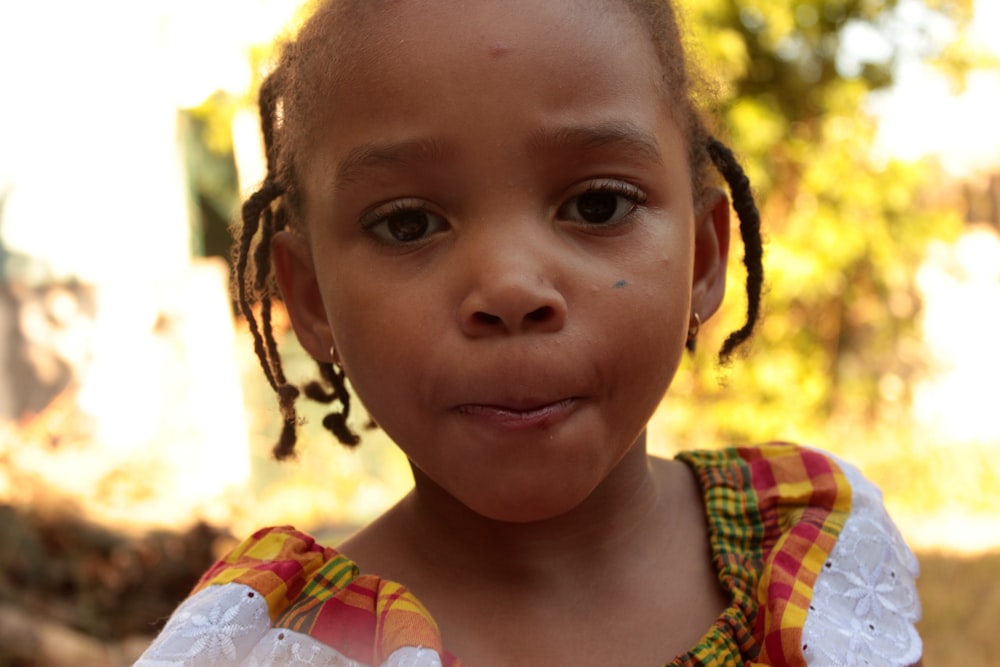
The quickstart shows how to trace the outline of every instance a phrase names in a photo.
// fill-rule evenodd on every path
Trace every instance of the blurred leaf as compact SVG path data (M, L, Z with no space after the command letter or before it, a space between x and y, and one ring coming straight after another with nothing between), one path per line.
M765 224L767 288L765 318L746 361L726 373L726 385L718 385L718 369L705 347L684 368L667 400L671 436L685 446L717 442L720 437L744 441L797 436L827 446L833 420L856 431L866 429L890 408L883 397L886 386L904 385L903 393L892 392L893 404L906 399L905 386L922 371L914 319L918 306L914 277L930 238L953 238L962 228L958 215L941 204L929 206L923 193L936 185L941 174L934 162L876 164L870 153L878 123L864 112L868 94L891 85L898 51L907 40L923 45L923 55L962 73L984 62L971 57L963 34L972 10L970 1L928 0L903 22L895 12L898 2L865 0L684 0L691 42L704 49L701 66L715 77L724 126L754 185ZM845 55L845 32L861 25L880 35L892 28L891 48L880 58L870 57L853 70L837 65ZM706 343L718 341L741 322L743 270L732 267L725 311L706 326ZM951 26L952 41L938 44L927 37L942 25ZM720 40L698 40L701 34L724 35Z

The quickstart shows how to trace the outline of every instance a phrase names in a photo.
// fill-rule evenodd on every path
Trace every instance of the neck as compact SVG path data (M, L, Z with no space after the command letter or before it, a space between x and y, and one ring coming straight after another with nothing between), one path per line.
M452 576L457 572L476 577L516 576L519 581L551 580L554 573L581 572L581 568L602 568L620 556L634 553L635 542L654 527L661 533L665 531L663 507L671 490L662 488L647 456L644 434L611 473L582 504L563 515L537 522L515 523L498 521L476 514L444 491L415 468L415 489L397 508L410 545L427 565L447 572Z

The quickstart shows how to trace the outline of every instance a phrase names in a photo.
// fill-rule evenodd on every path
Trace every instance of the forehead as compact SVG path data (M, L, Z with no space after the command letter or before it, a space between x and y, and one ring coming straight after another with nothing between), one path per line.
M511 96L558 67L583 73L615 67L625 75L638 72L662 89L664 76L656 49L647 29L631 10L631 3L618 0L343 0L334 2L299 53L307 60L297 86L303 109L310 116L296 119L309 125L316 120L314 111L339 107L346 99L380 85L389 94L416 85L447 87L441 84L467 85L470 77L492 76L505 69L521 68L518 76L512 78ZM326 96L326 103L315 101Z
M642 21L632 13L633 0L333 0L335 10L330 14L344 21L342 37L352 35L361 36L361 42L373 45L389 33L404 32L410 40L444 35L485 37L489 34L505 33L513 37L541 32L547 36L546 41L559 41L571 35L576 27L585 26L615 30L614 23L629 19L633 27L642 28ZM553 21L562 23L568 30L553 33L545 29Z
M611 0L388 0L351 7L338 14L334 31L328 22L322 40L333 53L326 57L310 56L312 63L297 84L306 101L292 121L295 160L301 168L307 200L330 185L332 173L343 172L345 159L388 145L395 147L378 160L387 166L403 146L432 147L434 157L474 153L478 159L511 160L584 128L584 135L598 129L604 137L625 133L651 143L661 153L681 147L686 142L674 121L656 48L646 29L623 1Z

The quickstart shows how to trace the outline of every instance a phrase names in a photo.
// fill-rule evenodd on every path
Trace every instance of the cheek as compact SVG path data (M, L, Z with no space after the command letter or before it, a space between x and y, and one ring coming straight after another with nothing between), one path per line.
M378 295L368 295L361 291L352 293L352 298L335 298L330 313L334 343L349 374L358 374L370 368L376 372L380 367L405 368L406 359L415 341L406 339L414 332L410 321L404 322L388 307L386 298Z
M682 357L690 313L691 286L689 262L681 258L669 259L659 258L645 265L648 269L635 275L628 285L612 291L612 298L617 297L618 302L613 304L608 316L615 324L609 334L615 341L620 362L636 380L643 378L658 402L672 379Z
M625 381L639 381L641 377L648 383L660 385L665 389L678 365L683 351L687 328L686 300L679 300L668 304L661 301L659 310L647 302L641 310L637 305L630 313L623 313L614 321L618 323L614 332L616 355L620 364L631 372L622 374Z
M333 277L333 287L327 289L328 311L333 339L347 375L362 401L371 409L398 392L412 391L417 374L440 332L431 328L443 318L428 311L424 302L414 292L413 286L389 286L359 269L353 272L344 271Z
M632 273L627 285L612 291L622 299L619 307L630 321L637 321L639 325L655 329L663 336L678 327L686 330L689 311L691 305L693 260L687 235L676 234L672 243L651 244L651 247L665 249L658 252L650 252L647 256L630 258L629 263Z

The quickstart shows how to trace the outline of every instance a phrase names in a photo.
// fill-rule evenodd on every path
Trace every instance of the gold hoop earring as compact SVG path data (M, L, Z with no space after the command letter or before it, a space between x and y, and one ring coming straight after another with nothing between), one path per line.
M687 334L686 345L687 349L692 351L694 350L698 334L700 330L701 322L700 315L696 312L693 311Z

